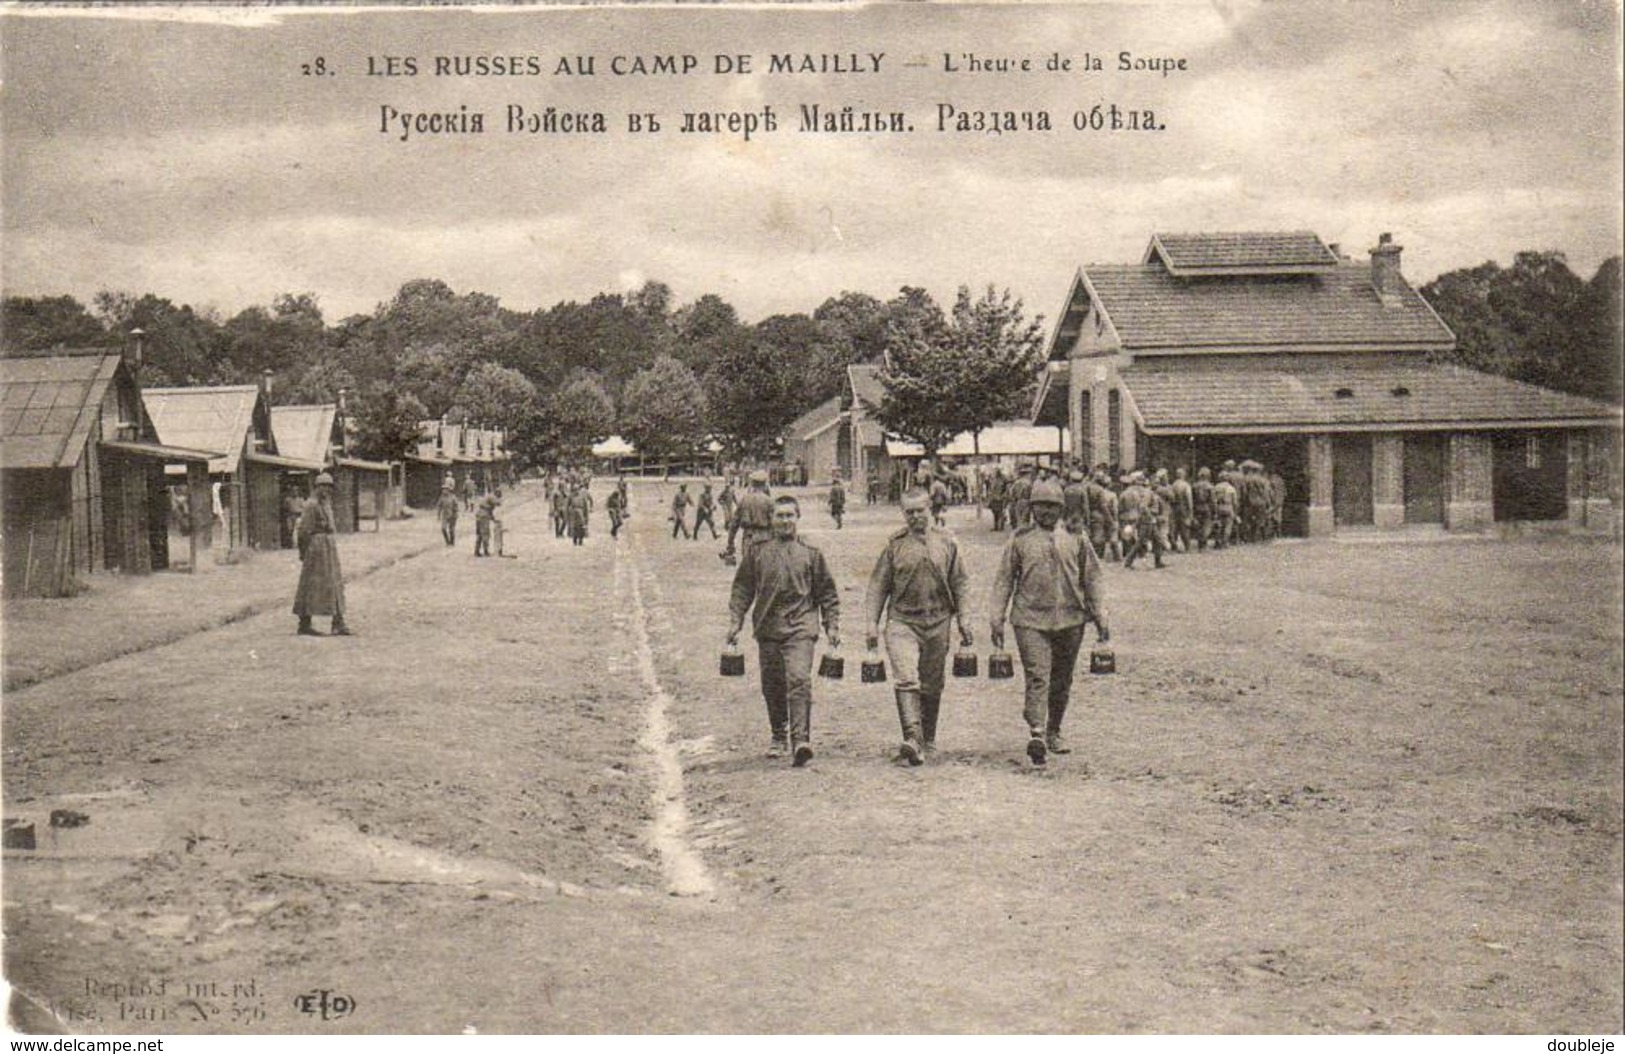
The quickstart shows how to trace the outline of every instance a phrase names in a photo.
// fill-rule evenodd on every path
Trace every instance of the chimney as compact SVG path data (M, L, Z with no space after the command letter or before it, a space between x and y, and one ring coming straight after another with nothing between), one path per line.
M1398 304L1406 287L1401 272L1401 259L1402 247L1393 243L1392 234L1386 232L1380 235L1378 245L1370 250L1371 258L1372 284L1380 300L1386 305Z
M270 405L273 392L273 372L270 368L262 371L259 387L260 389L260 394L268 406Z
M349 389L341 387L338 391L337 398L337 415L340 426L340 456L349 457L349 446L350 424L347 413Z
M126 346L122 356L126 364L138 381L142 368L144 356L144 341L145 331L137 326L129 332L132 343Z

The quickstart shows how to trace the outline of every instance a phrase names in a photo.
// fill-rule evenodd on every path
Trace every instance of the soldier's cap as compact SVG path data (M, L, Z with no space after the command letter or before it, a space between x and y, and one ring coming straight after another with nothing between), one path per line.
M1249 459L1242 462L1240 467L1245 470L1250 469L1261 469L1262 466L1257 462Z
M1159 480L1165 480L1169 477L1166 468L1158 468L1155 473L1155 478Z
M1223 463L1222 467L1227 469L1236 467L1236 462L1232 459L1226 459Z
M769 480L769 474L764 470L755 470L750 473L749 480L752 483L767 483Z
M1048 480L1043 480L1034 484L1029 500L1033 504L1047 504L1064 505L1064 495L1060 486L1052 481Z
M1080 482L1084 480L1084 474L1081 470L1075 469L1070 472L1070 479L1075 482Z
M1211 474L1210 469L1204 466L1198 469L1198 474L1197 472L1198 479L1211 479Z
M315 477L314 486L335 486L334 478L328 472L322 472Z

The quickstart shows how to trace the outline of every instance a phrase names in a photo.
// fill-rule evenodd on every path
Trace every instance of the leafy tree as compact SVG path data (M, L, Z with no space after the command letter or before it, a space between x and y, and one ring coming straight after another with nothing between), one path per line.
M788 332L799 327L772 322L786 320L781 316L757 327L753 338L728 341L720 346L703 379L708 409L707 420L713 432L724 441L731 455L769 456L779 435L798 415L815 404L808 404L804 367L807 335ZM802 315L812 339L818 337L816 327Z
M417 446L421 422L429 417L422 403L414 396L389 385L374 385L352 400L349 409L355 428L355 441L352 453L365 458L385 461L399 459Z
M440 418L451 411L466 378L475 365L475 357L467 346L438 343L407 346L395 361L394 382L399 388L415 395L426 408L430 417Z
M508 432L515 429L525 417L537 407L538 398L535 386L518 371L487 361L476 364L467 372L453 400L452 415L482 427L496 427Z
M81 303L71 296L49 297L8 297L4 299L3 318L0 322L0 341L7 351L50 349L59 345L68 348L111 346L120 342L122 335L110 333L98 319Z
M749 338L748 331L740 323L737 312L731 305L715 294L705 294L675 313L672 320L676 333L676 348L673 355L699 373L708 372L712 363Z
M212 312L198 312L189 306L177 306L167 299L148 294L137 297L127 293L102 291L94 299L96 311L111 333L127 334L137 327L143 330L143 383L149 386L198 386L225 382L229 377L223 366L221 325Z
M274 299L272 309L255 306L241 311L223 325L220 339L223 361L219 369L234 383L253 383L267 369L284 378L306 367L324 351L326 334L321 312L312 294L291 295L283 294Z
M1619 257L1606 261L1589 284L1576 275L1560 252L1519 252L1509 269L1492 262L1443 274L1419 290L1458 337L1455 350L1441 357L1446 361L1548 387L1614 402L1620 402L1618 302Z
M707 407L705 392L691 369L671 356L660 356L648 369L641 371L628 383L622 403L621 433L646 457L662 458L692 455L705 440Z
M1025 321L1022 301L990 285L982 296L973 299L967 287L960 287L950 318L940 323L919 297L905 294L907 309L893 317L885 363L878 376L886 391L875 415L885 429L921 444L929 457L958 434L969 431L974 436L997 421L1024 414L1037 372L1043 361L1042 317Z
M509 447L532 465L580 462L589 457L592 445L612 435L615 427L615 406L600 378L587 371L578 371L572 378L548 397L537 402L509 435Z

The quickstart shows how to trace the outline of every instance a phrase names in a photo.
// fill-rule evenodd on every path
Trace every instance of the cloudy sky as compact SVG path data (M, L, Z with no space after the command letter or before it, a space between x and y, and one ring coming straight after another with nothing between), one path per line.
M1137 261L1152 231L1311 229L1357 256L1392 230L1413 281L1525 249L1561 249L1584 276L1621 247L1619 6L1607 1L1267 3L1213 0L1205 3L497 8L381 11L223 8L211 12L0 12L0 283L12 295L150 292L228 315L284 292L315 292L330 320L370 310L408 279L434 277L523 311L659 278L683 301L715 291L751 321L779 311L808 311L843 289L889 297L907 283L948 299L959 284L1007 286L1052 317L1080 264ZM798 131L802 103L903 111L915 130L901 135L815 135ZM509 134L502 120L508 107L604 112L611 132L601 136ZM1046 111L1055 130L1001 136L937 131L941 104L963 111ZM779 131L752 137L679 133L682 111L760 111L777 112ZM383 111L484 113L485 135L411 135L381 131ZM435 77L436 56L535 56L543 76ZM1073 112L1109 104L1155 112L1157 133L1073 131ZM880 73L770 74L769 55L834 56ZM611 60L694 55L695 74L612 74ZM1032 72L948 72L970 56L1033 59ZM1122 53L1185 60L1172 74L1117 70ZM367 76L387 56L414 59L417 77ZM553 75L561 57L595 56L595 77ZM660 135L628 134L626 113L658 112ZM716 75L716 55L751 55L751 75ZM335 75L306 77L301 68L320 56ZM1073 60L1069 73L1042 68L1053 53ZM1081 72L1085 54L1102 60L1102 72Z

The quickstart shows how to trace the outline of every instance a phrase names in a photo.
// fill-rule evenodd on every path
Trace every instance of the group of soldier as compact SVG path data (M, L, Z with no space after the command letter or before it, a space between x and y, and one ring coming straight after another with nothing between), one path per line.
M591 473L582 468L562 468L543 476L543 494L549 510L556 538L568 537L574 546L584 545L589 533L590 517L595 502L590 492ZM609 502L612 535L618 533L627 511L625 482L621 479Z
M1070 532L1088 537L1099 555L1131 569L1137 559L1149 554L1156 568L1164 566L1163 554L1268 541L1279 536L1285 495L1285 480L1277 473L1267 473L1263 464L1248 458L1239 463L1227 459L1216 474L1207 467L1198 467L1194 483L1183 466L1175 469L1171 478L1166 468L1115 473L1103 464L1088 474L1081 467L1068 470L1064 482L1047 467L1022 466L1013 480L998 469L989 481L986 496L995 531L1024 526L1030 519L1031 491L1039 482L1053 481L1062 487L1065 521Z
M727 647L733 648L749 614L759 650L760 682L769 720L770 757L789 757L796 768L811 761L812 659L821 630L836 651L841 646L839 593L822 552L799 537L800 503L791 495L769 496L766 473L756 473L740 505L724 556L738 561L730 593ZM1024 498L1027 523L1018 527L1003 552L990 595L989 620L991 643L1002 652L1007 626L1012 627L1025 678L1023 717L1028 731L1027 754L1033 765L1046 765L1049 755L1071 753L1061 730L1087 625L1095 624L1100 641L1110 640L1098 557L1085 535L1058 528L1065 511L1065 496L1059 483L1046 479L1032 483ZM967 573L954 536L938 524L931 492L912 487L901 498L905 526L890 536L870 575L864 608L866 644L873 653L883 640L891 670L902 742L898 759L919 766L935 751L950 643L956 627L961 648L974 646ZM735 551L734 534L743 533L743 548Z

